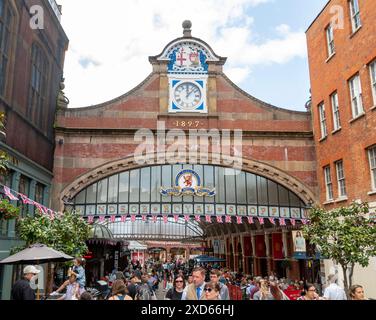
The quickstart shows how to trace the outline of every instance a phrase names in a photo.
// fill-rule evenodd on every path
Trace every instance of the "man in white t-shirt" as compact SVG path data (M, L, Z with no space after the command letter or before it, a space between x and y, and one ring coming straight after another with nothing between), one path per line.
M333 274L328 275L328 280L329 286L325 289L324 294L324 298L328 300L347 300L347 297L345 292L343 288L342 288L337 284L337 280L338 280L337 276Z

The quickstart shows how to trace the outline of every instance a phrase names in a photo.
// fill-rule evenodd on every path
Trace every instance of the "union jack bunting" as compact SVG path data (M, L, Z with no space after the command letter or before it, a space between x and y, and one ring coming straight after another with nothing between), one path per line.
M105 221L105 217L104 216L100 216L99 219L100 222L104 222Z
M147 216L146 215L142 215L142 221L146 222L147 220Z
M302 222L305 226L306 225L310 222L306 219L303 219Z
M254 224L254 218L252 217L248 217L248 220L249 224Z
M237 224L242 224L243 223L242 218L241 216L237 216L236 218L237 220Z
M217 219L217 223L223 223L223 221L222 216L217 216L216 219Z
M260 225L264 225L264 222L265 224L264 218L258 218Z
M196 214L195 219L197 222L201 222L201 218L198 214L197 216Z
M136 220L136 215L131 215L131 221L133 224Z
M274 218L269 218L269 220L274 226L276 223Z
M19 194L21 198L23 203L26 204L33 204L35 203L26 196L22 194Z
M110 221L113 222L115 222L116 218L117 217L113 215L113 216L110 217Z
M94 216L89 216L88 219L88 223L90 224L94 223Z
M291 224L294 226L296 225L296 220L294 219L290 219Z
M188 222L190 221L190 216L189 215L185 215L184 218L185 221Z
M163 216L163 220L166 225L168 222L168 216L164 215L166 216Z
M153 215L152 218L153 223L156 223L157 222L157 218L159 218L155 215Z
M3 189L4 187L4 192L7 197L11 200L13 201L20 200L17 197L12 194L10 189L8 187L4 186Z
M179 218L179 215L174 215L174 221L177 222L178 222Z
M121 222L126 222L127 216L121 216Z
M286 226L286 222L285 218L281 218L279 221L281 226Z
M232 223L232 219L231 216L225 216L225 222L228 223Z
M212 220L210 215L206 215L206 222L211 223L212 223Z

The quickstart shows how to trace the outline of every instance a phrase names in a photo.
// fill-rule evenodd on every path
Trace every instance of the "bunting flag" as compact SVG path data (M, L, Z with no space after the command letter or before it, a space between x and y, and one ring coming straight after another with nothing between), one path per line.
M35 203L26 196L22 194L19 194L22 200L23 204L33 204Z
M295 219L290 219L291 224L294 226L296 225L296 223Z
M176 223L177 222L179 221L179 215L174 215L174 219Z
M110 220L112 223L115 222L116 218L116 216L112 215L110 218Z
M206 222L211 223L212 223L212 220L210 215L206 215Z
M302 221L303 225L306 225L310 222L306 219L303 219Z
M168 216L164 215L163 218L164 223L167 224L168 222Z
M88 222L89 224L93 224L94 222L94 216L89 216L88 218Z
M201 222L201 216L199 215L197 215L196 214L195 219L197 222Z
M146 215L142 215L142 221L145 222L147 221L147 216Z
M223 224L223 220L222 216L217 216L216 219L217 219L217 223L219 223Z
M232 223L232 217L230 216L225 216L225 222L228 223Z
M285 218L280 218L279 223L280 221L280 226L286 226L286 222Z
M260 225L264 225L265 221L264 222L264 218L259 218L261 217L258 218Z
M157 222L157 218L159 218L155 215L153 215L152 218L153 223L156 223Z
M121 216L121 222L126 222L127 216Z
M249 224L254 224L254 218L252 217L248 217L248 220Z
M185 215L184 218L185 221L188 222L190 221L190 216L189 215Z
M237 216L236 218L237 220L237 224L242 224L243 223L242 218L241 216Z
M104 222L105 221L105 217L104 216L100 216L99 218L99 222Z
M55 218L55 216L53 212L49 215L51 220L54 220Z
M273 218L269 218L269 221L274 225L276 225L275 219Z
M136 215L131 215L131 221L133 224L136 220Z
M13 201L20 200L17 197L12 194L10 189L8 187L4 186L4 192L7 197L11 200Z

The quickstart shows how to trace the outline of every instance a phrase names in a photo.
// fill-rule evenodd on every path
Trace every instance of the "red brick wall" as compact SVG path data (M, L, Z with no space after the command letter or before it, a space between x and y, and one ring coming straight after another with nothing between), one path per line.
M374 105L372 97L370 75L368 64L376 58L376 0L359 0L362 26L353 36L349 13L348 0L332 0L320 15L307 32L308 48L312 93L312 109L317 158L317 173L321 204L326 201L325 179L322 168L330 164L334 191L334 199L338 198L338 190L334 162L343 158L347 189L348 201L328 204L328 208L340 205L347 205L353 200L360 199L364 201L376 201L376 195L366 195L371 189L371 180L369 164L366 149L376 143L376 111L371 109ZM334 30L334 37L336 53L330 60L326 61L328 57L325 29L330 22L331 17L330 10L333 5L339 5L343 7L345 15L344 29ZM359 71L363 95L364 116L355 121L351 122L352 116L348 80ZM334 133L333 117L330 96L336 89L338 92L342 130ZM328 136L324 141L320 141L321 135L318 110L318 106L322 101L325 103L328 132Z

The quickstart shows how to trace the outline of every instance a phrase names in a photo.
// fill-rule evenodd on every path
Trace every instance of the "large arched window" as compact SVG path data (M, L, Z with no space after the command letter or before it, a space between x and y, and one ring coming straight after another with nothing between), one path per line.
M269 179L247 172L243 172L212 165L162 165L131 170L111 176L95 183L80 192L74 199L75 208L85 216L162 215L174 216L195 215L231 215L263 217L288 218L301 219L305 212L306 204L294 193L283 186ZM175 177L184 169L194 170L200 177L204 188L215 189L216 193L214 197L190 195L178 196L162 196L160 187L167 188L175 186Z
M12 43L12 36L11 38L12 31L12 27L14 20L14 15L13 10L11 7L10 1L6 0L0 0L0 96L5 96L6 92L7 79L9 79L9 66Z

